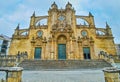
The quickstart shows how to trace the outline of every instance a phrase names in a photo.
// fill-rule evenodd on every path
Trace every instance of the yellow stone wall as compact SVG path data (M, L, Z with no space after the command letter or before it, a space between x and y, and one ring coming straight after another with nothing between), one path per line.
M108 70L104 70L104 74L105 82L120 82L119 76L119 72L120 70L118 69L111 69L111 68Z
M15 28L15 33L13 34L12 39L10 46L9 53L11 55L17 55L18 51L23 52L27 51L29 60L30 59L34 59L35 48L37 47L41 47L42 49L41 55L41 59L58 59L58 44L66 44L66 59L84 59L84 57L83 48L86 47L90 48L90 53L91 59L98 59L98 55L100 51L103 51L108 53L109 54L116 55L116 51L114 42L112 34L111 29L107 23L106 24L106 28L96 28L94 21L94 17L90 12L88 16L85 16L75 15L75 11L72 7L72 4L69 3L67 4L65 9L59 9L55 3L54 2L51 6L51 7L48 12L48 16L36 16L34 12L32 16L31 15L30 25L28 29L20 29L18 25L16 29ZM88 23L88 25L84 24L83 25L79 24L77 24L77 20L75 19L82 19ZM47 19L47 25L39 24L38 25L39 21L44 20L42 19ZM82 35L82 31L84 31L88 34L86 36ZM38 32L41 31L42 31L42 35L40 36L38 36ZM104 33L103 35L99 34L97 34L97 31ZM21 34L25 32L29 32L25 35L23 35ZM63 16L62 20L58 18L61 17Z
M22 71L17 71L19 72L14 71L16 72L9 72L7 80L7 82L22 82Z

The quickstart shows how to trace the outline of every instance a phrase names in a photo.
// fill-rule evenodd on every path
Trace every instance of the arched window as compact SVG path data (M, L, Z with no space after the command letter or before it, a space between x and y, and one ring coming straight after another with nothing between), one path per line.
M24 31L26 32L22 32L21 35L26 36L28 35L28 31Z
M76 21L77 25L89 25L87 21L83 19L79 18L77 18Z
M101 36L105 35L105 33L101 31L97 30L96 33L97 35L101 35Z
M47 19L45 18L46 19L42 19L37 22L36 25L37 26L47 25Z

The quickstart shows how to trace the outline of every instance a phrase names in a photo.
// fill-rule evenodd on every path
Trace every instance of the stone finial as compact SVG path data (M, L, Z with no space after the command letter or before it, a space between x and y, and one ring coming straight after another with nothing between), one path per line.
M35 16L35 11L34 11L32 16Z
M112 36L112 32L110 27L107 23L106 21L106 35L108 35Z
M90 12L89 11L89 16L93 17L92 13Z
M19 29L20 24L18 24L16 28L18 31Z
M66 4L66 8L71 8L72 6L73 5L69 2Z
M110 28L110 27L106 21L106 28Z
M73 5L69 2L66 4L71 6Z
M57 8L58 8L55 2L51 5L52 9Z

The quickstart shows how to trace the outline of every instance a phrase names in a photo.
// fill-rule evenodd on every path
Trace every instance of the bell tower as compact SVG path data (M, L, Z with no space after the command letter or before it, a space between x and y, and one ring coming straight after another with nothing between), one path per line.
M72 4L68 2L65 7L65 9L60 8L62 9L60 9L58 8L55 2L51 5L51 7L48 12L49 18L49 23L48 27L49 25L49 30L53 31L54 30L58 31L56 32L60 31L62 31L60 32L65 31L65 28L67 31L69 27L70 31L72 27L75 27L75 19L76 21L75 16L75 11L73 7L72 9Z
M72 9L72 4L70 4L69 1L66 5L65 11L66 15L66 20L67 24L71 25L72 24L72 20L76 20L74 19L75 13L75 11L73 7Z
M48 12L50 21L49 21L51 25L52 25L56 24L57 18L58 7L57 6L55 2L51 5L51 7Z

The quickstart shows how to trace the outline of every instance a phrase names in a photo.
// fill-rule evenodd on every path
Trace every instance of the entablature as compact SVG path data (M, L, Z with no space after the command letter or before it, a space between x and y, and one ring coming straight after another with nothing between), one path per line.
M100 35L102 36L96 36L97 39L114 39L114 37L112 36Z
M18 40L23 39L28 39L30 37L27 35L14 35L13 34L12 39L20 39Z

